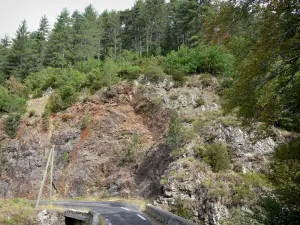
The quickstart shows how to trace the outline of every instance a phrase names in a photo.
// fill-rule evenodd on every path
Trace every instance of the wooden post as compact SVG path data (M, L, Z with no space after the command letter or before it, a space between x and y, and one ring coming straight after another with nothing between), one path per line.
M43 178L39 192L38 197L35 208L36 210L39 204L40 199L42 194L43 187L45 182L48 169L50 161L54 147L53 145L52 148L50 151L47 162L45 170L43 177Z
M50 185L49 190L50 188L49 193L49 203L51 206L52 202L52 189L53 177L53 173L54 159L55 153L54 146L53 144L52 151L51 161L50 172Z

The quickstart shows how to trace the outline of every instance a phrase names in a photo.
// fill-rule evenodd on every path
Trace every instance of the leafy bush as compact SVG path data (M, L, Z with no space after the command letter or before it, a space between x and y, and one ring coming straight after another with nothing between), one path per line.
M201 97L200 97L196 100L196 104L195 107L197 108L203 105L205 105L205 102L203 98Z
M212 167L213 172L218 172L222 170L230 169L230 163L229 156L227 150L226 145L219 143L215 143L211 144L207 144L204 146L200 146L197 150L195 154L199 156Z
M137 79L140 75L141 74L141 70L140 67L136 66L133 66L123 65L118 68L120 68L118 72L118 76L121 78L126 79L130 81Z
M89 115L85 115L82 122L81 126L81 130L85 129L87 127L89 120L90 120Z
M300 150L299 152L300 146L300 138L296 138L298 139L293 140L289 143L280 145L276 149L273 161L271 164L271 169L270 178L271 182L275 185L275 190L280 200L282 205L287 205L290 209L298 209L299 213L300 203L300 195L299 197L300 189Z
M22 113L25 111L26 101L25 99L17 97L17 96L10 94L9 94L8 90L3 87L0 87L0 113Z
M54 89L57 89L62 87L63 86L69 86L73 87L76 91L79 91L86 83L86 76L78 71L71 68L63 68L65 69L57 68L53 68L49 67L49 68L39 71L41 72L34 73L29 76L25 79L25 85L27 89L28 93L32 93L34 97L40 97L45 90L50 87Z
M175 200L175 204L171 206L171 211L175 214L180 216L189 220L192 219L194 215L193 210L193 206L191 200L187 199L177 198Z
M10 137L14 137L18 128L20 121L21 115L19 114L12 114L10 115L6 118L4 122L5 126L5 131Z
M201 83L204 89L205 88L211 86L213 82L213 78L212 75L208 74L201 74L200 80L201 78Z
M75 89L71 86L70 85L66 85L61 87L53 93L51 95L49 99L48 103L46 107L46 111L49 113L53 113L58 112L64 110L69 107L77 101L78 94Z
M141 73L141 69L139 65L141 64L140 57L135 53L129 51L125 51L118 57L117 61L118 69L118 76L124 79L126 79L130 81L138 78Z
M137 152L141 146L142 143L141 136L139 133L134 133L130 138L130 142L129 142L127 147L125 151L125 156L123 160L123 163L129 163L134 161L136 156Z
M183 127L179 118L176 112L173 112L171 116L171 121L170 119L169 127L166 139L166 143L169 148L174 151L175 150L176 150L182 146L184 137L183 132Z
M165 76L165 75L162 68L158 66L151 65L147 66L144 70L145 76L152 82L158 82L162 80Z
M172 75L176 79L181 79L185 75L198 72L205 73L210 73L216 75L220 74L224 74L228 76L232 75L233 65L234 59L231 54L227 53L225 49L219 46L212 46L200 45L196 48L189 48L183 45L178 51L173 51L169 53L166 57L165 69L167 73Z
M103 65L103 61L97 59L91 58L90 58L87 60L79 61L75 63L74 68L74 69L79 71L79 72L87 74L88 73L92 71L92 70L96 70L101 69Z
M260 208L258 206L253 217L263 224L268 225L276 225L295 224L299 224L300 218L300 216L299 209L291 207L288 205L286 205L279 200L273 196L271 197L262 198L259 203Z

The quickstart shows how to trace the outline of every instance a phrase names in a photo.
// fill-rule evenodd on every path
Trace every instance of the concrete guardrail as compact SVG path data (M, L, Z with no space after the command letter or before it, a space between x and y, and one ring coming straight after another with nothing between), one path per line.
M154 219L156 219L156 220L164 225L199 225L183 218L167 211L160 208L154 206L150 204L148 204L147 203L145 212Z
M68 210L64 212L65 222L66 225L99 225L99 213L97 213L93 211L88 212L84 212L73 210Z

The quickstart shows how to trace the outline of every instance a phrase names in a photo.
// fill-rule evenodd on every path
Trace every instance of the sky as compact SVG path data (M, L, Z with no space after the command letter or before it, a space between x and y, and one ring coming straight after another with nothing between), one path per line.
M16 31L22 20L26 19L29 31L33 31L37 29L39 25L40 18L45 14L48 19L52 28L55 22L57 17L64 8L68 9L70 13L74 12L76 9L82 12L87 5L92 4L96 10L100 13L106 9L111 10L113 9L118 10L122 10L130 8L134 5L135 0L0 0L0 38L3 38L6 33L10 38L14 38Z

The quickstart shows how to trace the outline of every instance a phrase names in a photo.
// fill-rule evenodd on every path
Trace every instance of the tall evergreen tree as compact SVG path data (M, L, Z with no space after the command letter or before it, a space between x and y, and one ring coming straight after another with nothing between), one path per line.
M8 57L10 53L10 48L11 42L8 36L6 34L5 36L0 42L0 84L3 83L4 80L8 78L9 73L8 62Z
M120 49L120 41L121 39L119 37L121 30L120 14L119 13L115 11L111 11L111 12L106 11L101 14L100 18L100 22L101 28L103 31L103 37L101 41L103 47L104 55L111 57L113 56L116 57L118 52L118 49Z
M98 16L96 11L91 4L90 6L86 7L84 13L82 14L77 11L74 12L72 16L73 22L73 38L74 38L73 42L74 46L73 45L74 56L76 61L86 59L90 57L97 57L97 52L99 48L99 37L101 36L101 32L98 28L98 22L97 20Z
M30 62L31 65L30 72L36 72L41 70L45 64L46 51L47 39L49 31L49 24L48 20L45 15L40 19L40 23L39 27L37 31L31 33L29 37L29 43L31 51Z
M20 24L20 25L17 31L16 32L16 36L13 40L11 49L10 54L8 58L9 68L10 75L14 75L19 78L23 79L29 74L30 64L30 53L31 55L29 44L29 33L27 30L27 24L25 20Z
M47 44L46 61L46 65L49 65L55 67L65 67L67 64L72 62L72 35L71 19L67 10L68 9L64 9L59 16L49 37L48 46Z

